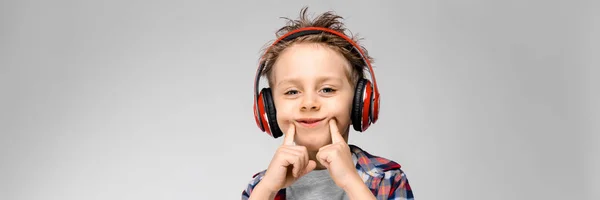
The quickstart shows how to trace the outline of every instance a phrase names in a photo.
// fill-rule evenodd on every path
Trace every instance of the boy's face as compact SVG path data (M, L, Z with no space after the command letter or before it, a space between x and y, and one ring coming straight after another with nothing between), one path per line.
M326 46L312 43L293 44L282 52L274 65L273 74L273 84L272 88L274 101L277 112L277 121L281 130L287 130L291 122L296 126L295 143L307 147L309 151L317 151L320 147L331 144L331 136L328 121L335 117L341 134L347 139L348 129L351 123L350 116L354 92L354 88L348 78L349 63L342 55Z

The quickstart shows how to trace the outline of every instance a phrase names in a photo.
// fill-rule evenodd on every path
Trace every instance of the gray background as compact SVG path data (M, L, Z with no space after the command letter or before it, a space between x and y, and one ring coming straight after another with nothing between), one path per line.
M364 134L351 133L350 141L375 154L398 161L406 172L417 199L599 199L600 173L598 122L597 89L600 22L598 1L528 1L516 0L478 1L474 0L436 1L290 1L1 1L0 13L0 200L153 199L238 199L253 174L265 168L280 140L273 140L256 128L252 113L252 85L260 48L274 37L274 31L285 23L279 16L296 17L302 5L310 6L309 13L319 13L332 9L344 16L348 27L366 38L363 42L376 60L376 72L382 93L381 120Z

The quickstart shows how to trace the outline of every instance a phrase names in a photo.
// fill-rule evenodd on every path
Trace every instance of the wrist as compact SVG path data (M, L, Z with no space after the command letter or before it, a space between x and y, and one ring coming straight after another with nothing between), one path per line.
M374 196L372 192L367 186L358 174L357 174L351 178L348 182L343 189L348 195L350 199L374 199Z
M361 187L366 187L366 185L358 174L353 174L353 175L349 177L346 183L342 189L347 192L357 189Z
M257 198L251 198L254 199L266 199L273 200L278 191L274 189L264 182L259 182L256 186L252 192L251 196Z

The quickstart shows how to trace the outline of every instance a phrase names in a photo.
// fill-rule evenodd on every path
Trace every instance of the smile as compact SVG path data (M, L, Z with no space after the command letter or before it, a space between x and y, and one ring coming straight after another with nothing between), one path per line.
M311 128L315 127L321 123L325 118L304 118L296 120L298 123L304 127Z

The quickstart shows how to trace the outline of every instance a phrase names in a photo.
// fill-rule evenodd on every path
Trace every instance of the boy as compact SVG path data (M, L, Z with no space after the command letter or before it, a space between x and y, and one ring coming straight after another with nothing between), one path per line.
M413 195L406 177L399 164L370 154L356 146L347 144L350 125L358 132L365 131L371 123L376 122L379 105L379 95L374 75L370 63L372 59L363 47L358 45L355 38L350 38L344 35L345 29L340 17L328 11L311 21L306 18L306 7L301 11L299 20L288 20L288 24L277 32L278 40L265 50L255 81L255 119L259 128L275 138L285 135L282 144L275 153L267 169L256 174L242 193L242 199L413 199ZM268 79L269 87L257 92L259 79L263 74ZM373 84L365 78L364 69L369 70Z

